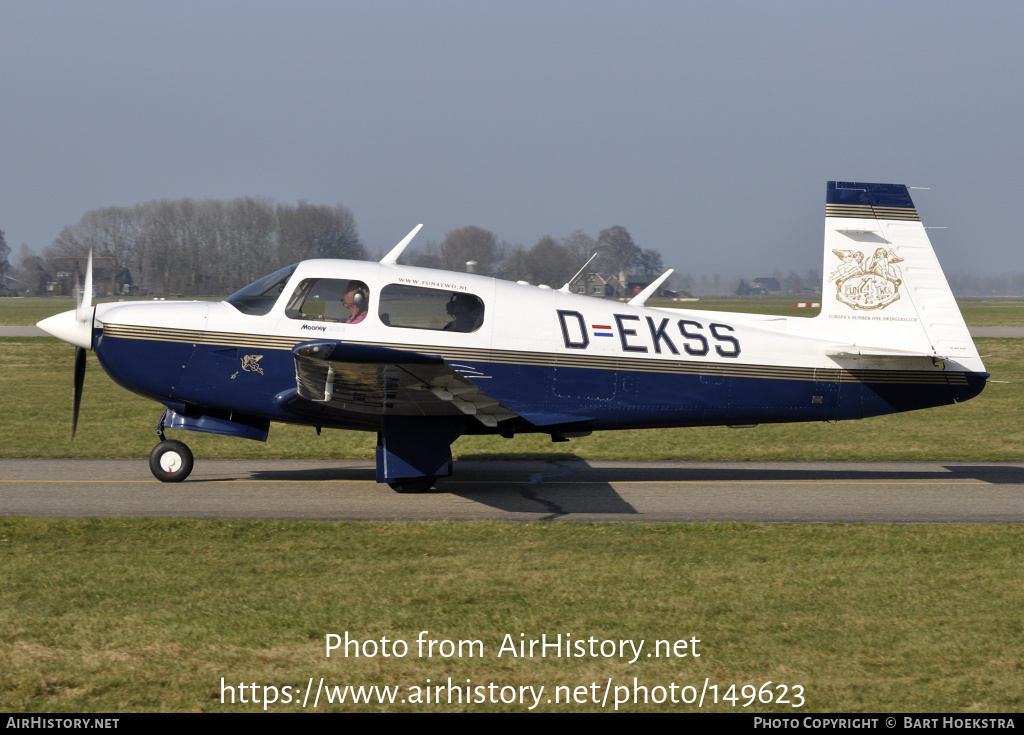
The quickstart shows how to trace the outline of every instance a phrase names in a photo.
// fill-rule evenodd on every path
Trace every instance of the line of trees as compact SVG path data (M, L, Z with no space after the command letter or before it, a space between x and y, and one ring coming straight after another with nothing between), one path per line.
M400 261L415 266L464 271L471 260L475 272L493 274L504 279L549 285L556 288L567 282L596 253L596 257L586 270L617 277L625 284L627 274L659 274L664 271L661 254L657 250L642 249L634 243L626 227L616 226L601 231L596 239L579 230L564 238L545 236L530 248L499 242L493 232L474 226L467 226L448 233L442 243L428 242L423 250L409 253Z
M95 281L97 288L109 293L121 292L125 283L131 283L134 293L178 294L190 296L228 294L288 263L311 258L366 259L352 212L342 205L276 204L267 199L239 198L227 201L186 199L156 201L129 207L108 207L87 212L77 224L66 227L40 257L22 257L21 280L35 288L41 278L58 279L58 291L66 290L84 268L80 262L92 246L95 257L104 259L103 279Z
M84 273L86 254L94 250L94 286L103 294L226 295L287 264L311 258L365 259L370 257L359 238L353 213L343 205L278 204L266 199L240 198L231 200L161 200L129 207L109 207L88 211L77 224L67 226L41 256L32 255L23 244L14 270L22 289L69 294ZM417 266L462 271L470 267L474 272L558 287L567 282L595 252L597 256L586 270L626 280L625 275L661 273L664 269L660 252L636 246L625 227L615 226L601 231L596 239L579 230L564 238L545 236L530 248L499 241L494 233L474 225L448 232L442 242L430 242L403 255L401 262ZM0 264L6 263L6 252L0 251Z

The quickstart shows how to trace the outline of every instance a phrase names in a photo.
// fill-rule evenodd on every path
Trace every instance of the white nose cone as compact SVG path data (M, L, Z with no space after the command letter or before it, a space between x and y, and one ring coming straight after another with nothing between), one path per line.
M89 309L87 321L78 321L75 310L64 312L38 322L36 326L53 336L70 344L87 349L92 349L92 310Z

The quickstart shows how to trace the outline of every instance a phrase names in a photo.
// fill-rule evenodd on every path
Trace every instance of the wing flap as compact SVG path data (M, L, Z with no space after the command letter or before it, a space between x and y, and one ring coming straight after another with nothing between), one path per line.
M407 416L436 416L471 415L487 427L496 427L499 422L519 416L449 366L438 356L366 345L319 341L300 344L294 348L298 397L344 414L383 414Z

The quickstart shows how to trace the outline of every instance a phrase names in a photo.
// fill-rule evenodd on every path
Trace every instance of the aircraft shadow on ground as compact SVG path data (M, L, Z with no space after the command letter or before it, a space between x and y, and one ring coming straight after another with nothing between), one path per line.
M556 461L543 461L538 459L462 460L456 462L454 477L441 479L430 493L451 495L511 513L543 513L545 518L584 514L637 514L636 509L615 490L614 483L724 483L837 482L934 481L938 483L970 480L994 484L1024 484L1024 466L1004 465L945 465L940 469L888 469L793 467L650 467L642 466L616 467L595 467L575 456L559 454ZM376 474L372 468L324 468L296 470L257 470L251 476L254 480L289 481L328 481L335 480L373 482Z
M441 478L429 494L444 494L463 498L510 513L544 514L545 519L571 514L636 514L636 510L618 494L610 484L595 473L583 483L574 481L570 484L563 482L573 477L578 467L590 468L584 461L573 455L558 454L559 462L534 459L518 459L456 461L453 478ZM264 481L316 482L337 481L375 482L374 468L323 467L288 470L256 470L249 475L250 479ZM382 485L381 492L392 492Z
M586 466L585 470L576 472L572 480L579 482L592 478L608 482L709 482L713 483L736 482L835 481L839 482L860 481L901 481L914 480L948 482L975 480L995 484L1024 484L1024 466L992 465L943 465L943 470L887 469L866 469L854 467L847 469L826 469L810 467L760 468L726 467L719 468L697 467L631 467L615 468Z

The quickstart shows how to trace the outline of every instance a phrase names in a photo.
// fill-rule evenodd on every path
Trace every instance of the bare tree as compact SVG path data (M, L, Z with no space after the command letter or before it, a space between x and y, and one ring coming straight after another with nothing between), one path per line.
M448 233L440 246L442 266L449 270L465 270L467 261L477 262L476 273L492 273L498 255L497 238L493 233L476 226L467 226Z
M29 287L33 289L39 295L47 294L47 284L52 278L43 257L34 254L30 254L21 260L19 264L20 280Z
M661 274L665 269L662 260L661 252L651 249L646 249L633 260L632 267L636 273L643 274Z
M514 281L524 280L529 281L532 277L528 252L522 245L517 245L506 254L500 274L502 278Z
M569 248L559 243L549 236L544 236L527 252L527 260L531 280L536 283L549 285L556 288L568 281L582 264L575 265L573 255Z
M406 252L401 256L399 262L418 267L437 269L442 268L442 264L438 242L431 240L427 240L420 251Z
M224 205L223 217L225 226L223 240L224 263L232 265L233 273L222 267L217 277L219 293L234 290L271 272L282 263L277 257L278 243L278 224L274 206L269 200L245 197L232 200Z
M10 249L6 241L4 232L0 229L0 290L5 286L4 281L10 266L9 259Z
M582 267L597 251L597 241L593 238L585 233L581 230L577 230L567 237L562 239L562 244L566 249L571 261L573 261L573 274Z
M313 205L300 201L297 206L279 205L277 209L278 225L278 252L284 261L291 262L312 258L335 258L364 259L366 255L365 249L359 240L355 220L352 212L342 205L331 207L323 205Z

